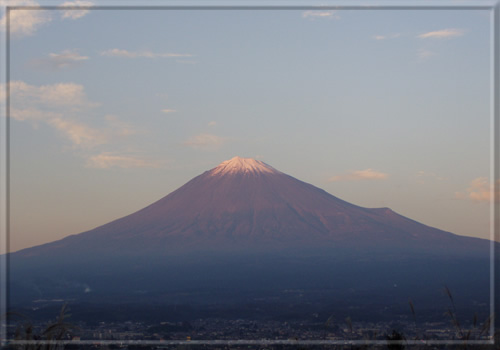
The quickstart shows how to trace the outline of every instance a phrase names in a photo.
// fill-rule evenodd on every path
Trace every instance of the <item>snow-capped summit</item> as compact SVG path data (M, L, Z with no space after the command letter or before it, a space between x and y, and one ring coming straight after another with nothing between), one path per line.
M227 160L221 163L215 168L210 171L210 175L220 175L242 173L249 173L253 174L266 173L272 173L279 174L280 172L274 168L267 164L261 161L250 158L243 158L236 156L229 160Z

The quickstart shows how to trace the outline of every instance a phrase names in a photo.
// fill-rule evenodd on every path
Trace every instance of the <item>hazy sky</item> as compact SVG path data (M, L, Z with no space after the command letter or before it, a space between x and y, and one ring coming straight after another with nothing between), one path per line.
M462 235L490 238L490 41L490 10L171 10L95 9L87 10L12 10L10 19L11 163L11 251L59 239L68 235L82 232L134 212L166 195L195 176L236 155L255 158L352 203L366 207L387 207L422 223ZM18 3L37 6L32 0Z

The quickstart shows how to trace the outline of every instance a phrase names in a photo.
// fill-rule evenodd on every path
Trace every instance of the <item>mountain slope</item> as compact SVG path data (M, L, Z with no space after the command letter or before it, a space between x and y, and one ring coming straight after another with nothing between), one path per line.
M260 161L236 157L196 177L175 191L147 207L132 214L87 232L65 238L59 241L21 251L17 254L24 256L50 254L62 251L70 251L74 254L80 251L135 253L167 253L195 250L214 251L226 249L267 249L293 247L300 249L306 247L351 246L373 250L380 249L401 249L405 248L443 251L453 249L472 251L479 247L484 248L486 241L459 236L424 225L400 215L387 208L368 209L348 203L318 188L283 173Z

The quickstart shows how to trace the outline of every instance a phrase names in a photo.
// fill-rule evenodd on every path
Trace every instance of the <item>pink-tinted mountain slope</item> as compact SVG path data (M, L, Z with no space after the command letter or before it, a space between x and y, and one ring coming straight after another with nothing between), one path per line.
M193 249L202 250L241 248L275 248L293 246L355 245L374 248L389 247L439 248L448 249L457 245L462 246L465 239L469 248L478 244L483 245L486 241L462 237L427 226L402 216L387 208L368 209L348 203L314 186L298 180L277 170L263 162L247 158L234 157L203 173L160 200L137 212L92 230L55 242L21 251L20 255L36 255L60 249L75 251L86 249L130 251L137 253L150 251L167 252Z

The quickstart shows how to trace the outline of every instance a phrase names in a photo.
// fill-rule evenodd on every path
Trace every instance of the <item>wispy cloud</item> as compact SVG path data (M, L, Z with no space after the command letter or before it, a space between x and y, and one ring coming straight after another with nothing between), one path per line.
M332 177L328 180L333 182L340 181L345 181L368 180L383 180L387 179L389 175L386 173L380 172L370 168L363 170L358 170L352 171L348 173Z
M83 86L78 84L70 83L59 83L55 84L38 86L28 84L22 81L12 81L10 84L11 102L11 117L16 120L29 122L36 126L39 123L44 123L52 127L73 143L73 147L90 148L107 142L108 138L105 133L78 121L76 116L79 112L88 110L90 108L95 107L99 104L90 101L87 97Z
M135 156L130 154L124 154L108 152L102 152L96 155L104 146L111 147L119 142L130 140L130 136L142 132L132 124L119 118L118 116L109 114L98 118L92 108L99 105L89 100L82 85L71 83L61 83L39 86L28 84L22 81L14 81L10 83L11 103L10 115L15 121L28 122L36 128L39 124L47 125L68 141L77 156L86 159L86 166L103 169L114 168L161 167L163 163L149 159ZM5 91L5 86L0 86L0 91ZM127 146L128 151L134 147Z
M19 37L32 35L40 28L44 25L52 21L51 12L42 8L33 10L33 7L40 7L39 3L33 0L0 0L0 6L15 6L20 8L11 9L9 12L9 30L11 35ZM69 1L65 2L60 5L61 11L61 18L76 20L90 13L88 7L95 5L89 1L75 0L77 1ZM0 28L3 32L7 27L7 14L5 13L0 19ZM73 7L82 7L82 9L78 9ZM31 7L28 9L22 8L24 7Z
M75 1L69 1L65 2L60 5L61 8L69 8L61 10L61 19L70 19L75 20L83 17L91 11L87 8L94 6L94 2L77 0ZM83 7L79 10L78 7Z
M374 35L373 38L375 40L381 40L392 39L400 37L402 35L399 33L392 33L394 34L382 35Z
M106 115L105 118L109 126L110 133L114 135L121 136L128 136L133 135L138 133L137 129L131 124L127 122L120 120L117 116L113 115Z
M170 58L189 57L193 57L193 54L170 53L155 53L151 51L129 51L127 50L114 48L114 49L107 50L101 52L101 55L106 56L114 57L135 58Z
M102 144L107 143L108 139L102 131L92 128L87 125L78 122L74 120L61 117L47 119L47 123L59 131L73 143L73 145L85 148L90 148Z
M126 155L122 155L115 153L108 152L104 152L97 155L90 156L87 160L86 166L92 168L108 169L113 167L118 168L158 168L162 166L162 162L145 159L134 156Z
M89 59L89 56L84 56L79 54L78 50L74 49L69 49L63 51L59 53L50 53L46 58L37 59L32 61L32 66L39 67L53 70L70 68L76 66Z
M426 49L419 49L417 53L418 58L420 61L424 61L427 60L436 55L436 53Z
M215 121L210 121L208 124L209 128L210 127L216 126L217 122Z
M73 108L94 107L99 104L90 101L87 99L83 86L75 83L60 83L38 86L28 84L22 81L12 81L10 84L10 91L13 105L40 104L49 107L69 107Z
M108 142L108 135L104 132L68 117L61 112L53 112L44 110L40 110L32 107L26 108L12 108L10 114L11 118L20 121L27 121L36 126L40 123L44 123L50 126L59 132L64 137L70 141L74 147L88 149Z
M124 137L137 134L137 129L131 124L120 120L117 116L111 115L107 115L103 118L107 121L107 127L99 129L91 127L72 118L68 118L63 112L57 112L41 110L31 107L27 108L12 108L10 115L13 119L20 121L29 121L36 125L40 122L48 124L58 130L62 135L71 140L74 145L88 148L107 143L116 136L120 136Z
M11 9L9 12L9 28L10 34L19 37L33 35L38 29L52 20L49 11L40 9L41 10L25 9L21 7L41 7L38 3L32 0L0 0L0 6L18 6L21 8ZM5 12L0 21L0 27L3 32L7 27L7 15Z
M225 140L218 136L211 134L200 134L189 138L189 139L184 142L184 145L200 150L215 150L220 148L223 144Z
M340 19L340 17L337 12L338 11L332 10L310 10L302 13L302 17L304 18L313 19Z
M90 58L87 56L83 56L78 53L77 50L73 49L74 50L65 50L59 53L51 53L50 52L49 57L60 66L63 66L68 65L72 63L87 60Z
M423 39L444 39L462 36L465 34L465 30L461 29L453 28L449 28L451 29L446 29L435 31L427 32L419 35L416 37Z
M484 177L479 177L473 180L472 180L469 186L465 192L455 192L455 198L460 199L467 199L471 200L475 202L484 202L491 203L494 197L494 186L489 182L488 178ZM497 193L496 199L499 199L500 193ZM498 185L500 186L500 180L497 181Z
M161 112L167 114L175 113L177 111L173 109L162 109Z
M29 121L36 125L40 121L45 122L51 119L61 117L61 113L40 110L36 108L32 107L20 108L11 108L10 117L16 120L21 121Z

